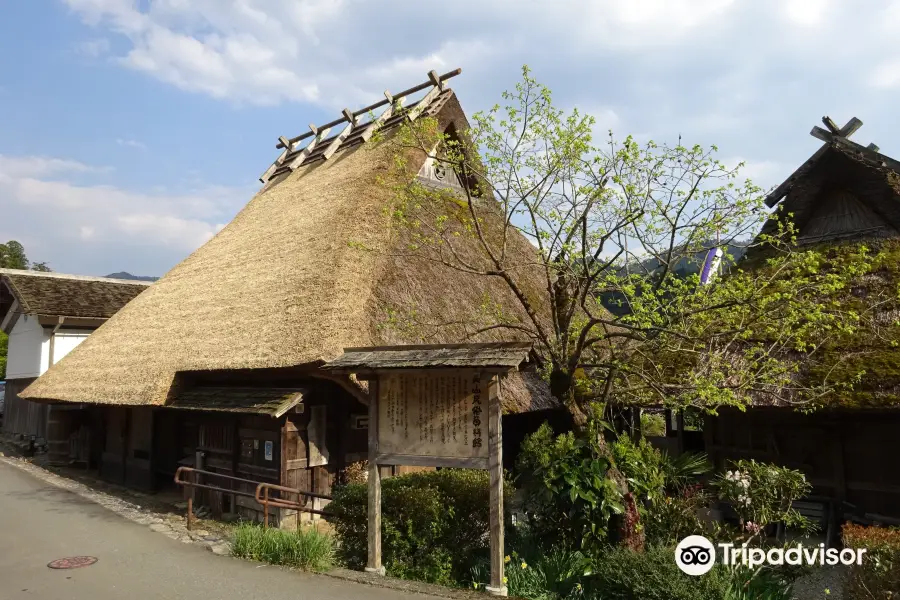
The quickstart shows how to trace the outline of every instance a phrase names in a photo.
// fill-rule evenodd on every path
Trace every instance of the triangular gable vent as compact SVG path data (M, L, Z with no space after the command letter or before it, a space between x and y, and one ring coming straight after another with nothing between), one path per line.
M417 175L420 182L428 185L452 188L462 190L464 187L459 175L452 167L452 165L442 160L445 156L444 150L437 145L429 153L428 157ZM451 140L455 140L454 130L449 129L444 133L449 136Z

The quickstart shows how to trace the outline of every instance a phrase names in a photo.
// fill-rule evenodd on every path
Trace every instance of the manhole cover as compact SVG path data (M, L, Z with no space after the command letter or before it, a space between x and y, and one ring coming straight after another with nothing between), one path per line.
M97 562L98 558L89 556L77 556L58 559L48 563L47 567L54 569L71 569L89 566Z

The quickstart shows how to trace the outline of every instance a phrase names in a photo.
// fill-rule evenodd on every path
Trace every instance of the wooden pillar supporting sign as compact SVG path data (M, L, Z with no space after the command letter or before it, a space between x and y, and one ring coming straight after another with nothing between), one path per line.
M489 496L490 508L490 548L491 570L491 585L486 588L489 593L501 596L507 596L507 588L504 583L504 526L503 481L502 432L502 414L500 382L499 377L494 377L488 385L489 393L489 420L488 427L490 492Z
M368 461L368 557L366 571L383 575L385 574L381 556L381 477L377 459L378 453L378 406L379 380L375 378L369 382L370 388L368 434L368 446L369 450Z
M396 474L382 471L399 467L450 468L487 470L489 475L489 552L491 560L490 581L481 583L492 595L507 596L507 588L504 584L504 486L502 426L502 386L505 376L527 362L532 348L532 342L511 341L469 344L378 346L345 349L344 354L323 367L327 371L338 374L355 375L357 379L369 381L368 456L368 550L366 572L385 575L381 551L381 478Z
M365 571L385 575L381 551L381 469L395 465L485 469L489 470L490 490L489 494L491 578L487 591L495 595L507 596L507 588L504 584L504 528L501 382L499 375L485 374L469 370L448 373L403 375L382 374L370 379L368 494L368 559Z

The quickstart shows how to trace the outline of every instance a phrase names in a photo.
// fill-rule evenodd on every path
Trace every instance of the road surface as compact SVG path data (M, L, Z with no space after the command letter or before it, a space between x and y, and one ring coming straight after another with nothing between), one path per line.
M179 542L123 518L81 497L38 480L16 468L0 462L0 600L83 600L257 600L354 600L361 598L376 600L428 600L428 596L369 586L327 577L288 571L228 557L216 556L203 547ZM46 564L58 558L84 555L98 557L97 564L72 570L52 570Z

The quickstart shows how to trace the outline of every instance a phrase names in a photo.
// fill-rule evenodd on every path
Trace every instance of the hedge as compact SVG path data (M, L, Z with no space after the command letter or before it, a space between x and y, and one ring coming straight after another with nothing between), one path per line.
M444 469L439 471L421 472L389 478L382 481L382 563L391 576L448 585L464 580L472 566L487 555L489 546L489 480L487 471ZM349 568L362 569L367 561L367 489L365 484L349 484L335 489L329 508L339 544L338 556ZM506 485L507 504L512 486Z
M846 548L867 549L861 565L853 565L845 582L844 597L853 600L878 600L900 597L900 528L866 527L847 523L842 529L843 541Z

